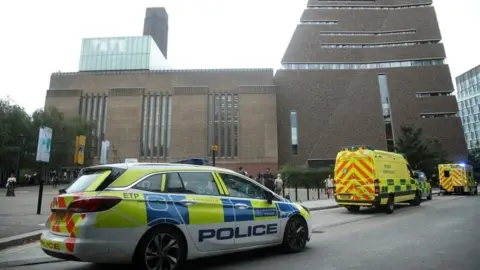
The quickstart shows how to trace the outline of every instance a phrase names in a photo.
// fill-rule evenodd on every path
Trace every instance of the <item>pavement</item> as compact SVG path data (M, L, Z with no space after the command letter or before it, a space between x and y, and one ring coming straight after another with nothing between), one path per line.
M4 248L4 242L5 238L12 237L18 235L31 233L42 229L50 213L50 204L54 196L58 194L58 190L67 186L65 184L54 189L51 185L46 185L44 188L41 213L40 215L36 215L38 198L38 186L18 187L15 192L17 196L13 197L5 197L6 189L0 189L0 249Z
M480 239L480 230L476 229L480 221L480 196L436 196L430 201L424 201L418 208L399 204L394 214L387 215L368 208L358 213L350 213L341 207L311 212L314 233L304 252L295 254L282 255L273 249L263 249L226 256L202 259L188 262L185 269L210 270L233 270L268 269L286 270L297 269L318 269L339 270L348 269L383 270L387 264L390 270L417 269L447 269L466 270L476 269L480 262L480 247L474 239ZM49 257L43 253L37 242L0 251L0 268L30 270L82 270L130 268L129 266L108 266L77 262L66 262Z

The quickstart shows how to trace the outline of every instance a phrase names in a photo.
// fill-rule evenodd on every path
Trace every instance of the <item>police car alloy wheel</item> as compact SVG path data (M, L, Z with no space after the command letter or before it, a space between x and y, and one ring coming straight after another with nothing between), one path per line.
M137 248L134 260L134 264L142 269L151 270L174 270L178 269L185 259L185 252L186 248L183 239L179 233L169 228L157 228L159 229L154 229L147 233L142 239Z
M308 239L308 226L304 220L300 217L294 215L288 222L285 229L283 242L282 244L283 248L286 252L293 253L302 251L305 247Z

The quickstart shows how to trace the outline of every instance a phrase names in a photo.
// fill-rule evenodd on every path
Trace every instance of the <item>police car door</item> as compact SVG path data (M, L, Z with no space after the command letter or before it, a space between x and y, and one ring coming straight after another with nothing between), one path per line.
M233 206L235 217L235 245L237 248L249 246L255 246L268 244L280 241L281 237L280 219L278 217L278 212L275 201L269 204L266 198L266 190L247 178L225 173L219 173L219 174L228 190L230 195L230 200Z
M234 248L234 239L230 236L230 232L234 230L229 228L234 228L233 215L233 211L228 200L222 200L222 189L218 187L217 182L218 181L210 171L187 171L185 172L179 171L174 173L168 173L165 187L166 191L174 202L178 211L182 216L183 221L197 249L204 252L222 250ZM233 220L228 224L227 220Z

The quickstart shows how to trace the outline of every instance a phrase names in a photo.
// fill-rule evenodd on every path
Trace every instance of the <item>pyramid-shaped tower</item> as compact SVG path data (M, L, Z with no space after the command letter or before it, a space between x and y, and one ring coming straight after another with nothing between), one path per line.
M392 0L336 1L309 0L309 1L282 59L282 69L276 72L275 79L277 98L278 137L280 164L302 164L333 160L341 146L365 144L377 149L394 150L396 138L401 135L400 127L405 124L423 128L426 136L439 139L453 160L466 159L467 150L460 119L456 116L458 109L451 77L434 7L430 0Z

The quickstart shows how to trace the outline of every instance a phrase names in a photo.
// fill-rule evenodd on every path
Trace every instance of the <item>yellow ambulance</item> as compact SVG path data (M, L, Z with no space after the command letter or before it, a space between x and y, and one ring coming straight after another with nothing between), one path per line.
M367 146L353 146L344 148L337 154L335 166L335 198L338 205L343 206L350 212L358 212L361 207L374 207L383 209L388 214L393 213L395 208L395 203L409 203L414 206L420 205L422 200L422 195L418 186L418 181L414 178L414 174L405 158L401 154L377 150Z
M467 193L471 195L477 195L477 184L474 178L474 170L472 165L460 163L458 164L438 164L439 173L439 177L441 189L443 194L448 195L453 193L462 194Z

